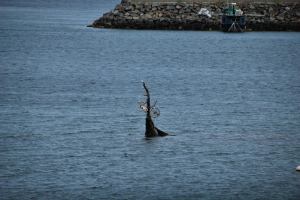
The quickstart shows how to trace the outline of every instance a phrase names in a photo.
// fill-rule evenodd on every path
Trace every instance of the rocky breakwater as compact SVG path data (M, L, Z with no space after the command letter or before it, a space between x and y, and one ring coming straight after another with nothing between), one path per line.
M195 3L191 4L181 3L140 3L134 4L126 0L122 0L122 2L115 7L115 9L110 12L106 13L92 24L91 27L100 28L120 28L143 29L160 29L183 30L220 30L220 17L222 14L222 10L226 5L223 3L213 3L207 4ZM247 21L246 25L248 30L259 31L300 31L300 3L249 3L239 5L244 12ZM201 8L207 8L210 12L210 16L198 14Z

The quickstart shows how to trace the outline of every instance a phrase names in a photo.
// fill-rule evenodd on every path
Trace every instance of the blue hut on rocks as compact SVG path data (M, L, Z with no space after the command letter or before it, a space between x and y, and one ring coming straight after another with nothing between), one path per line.
M236 3L229 3L226 8L223 9L223 14L221 20L221 29L225 32L244 32L246 28L246 18L243 14L243 11L240 9L239 8Z

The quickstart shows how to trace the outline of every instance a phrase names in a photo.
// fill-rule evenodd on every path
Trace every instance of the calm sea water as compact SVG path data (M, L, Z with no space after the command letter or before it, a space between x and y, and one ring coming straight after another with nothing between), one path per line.
M226 34L219 32L151 31L94 29L85 27L105 12L113 8L118 1L91 0L83 2L78 0L66 1L14 1L0 0L0 199L194 199L300 199L300 174L295 171L300 162L300 34L291 32L265 32L237 34ZM146 80L153 98L157 100L162 115L154 121L160 129L177 135L149 140L144 139L145 114L138 110L137 102L144 98L141 80Z

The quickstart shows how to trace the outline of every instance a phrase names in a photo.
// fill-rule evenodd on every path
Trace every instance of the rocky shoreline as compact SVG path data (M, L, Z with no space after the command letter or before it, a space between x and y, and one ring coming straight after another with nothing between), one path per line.
M225 3L213 3L207 4L195 3L191 4L183 3L140 3L134 4L127 0L123 0L110 12L106 13L101 17L88 26L96 28L109 28L132 29L156 29L179 30L220 30L220 17L222 14L222 9L225 5ZM246 4L239 4L239 6L243 11L246 16L246 25L248 31L300 31L300 3L248 3ZM198 13L201 8L207 8L211 12L211 17L200 15Z

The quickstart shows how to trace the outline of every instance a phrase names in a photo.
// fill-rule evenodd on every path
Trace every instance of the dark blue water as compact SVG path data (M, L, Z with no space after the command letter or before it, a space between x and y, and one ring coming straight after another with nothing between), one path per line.
M300 199L300 174L295 171L300 162L300 34L291 32L265 32L237 34L226 34L219 32L150 31L94 29L85 27L105 12L113 8L118 1L91 0L87 1L14 1L0 0L0 199L190 199ZM138 110L137 102L144 98L141 80L146 80L153 98L157 100L162 115L154 121L160 129L177 135L149 140L144 139L145 114Z

